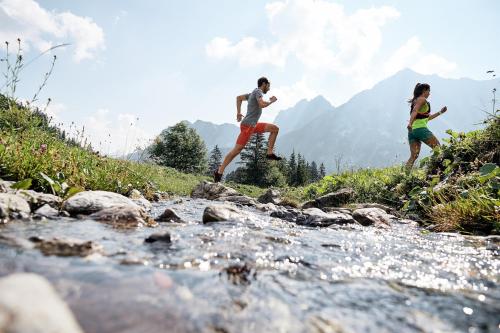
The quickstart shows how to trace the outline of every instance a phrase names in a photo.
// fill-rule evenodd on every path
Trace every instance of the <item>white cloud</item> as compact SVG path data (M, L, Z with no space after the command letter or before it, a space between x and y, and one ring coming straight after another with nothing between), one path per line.
M146 131L139 126L139 118L135 115L127 113L119 114L116 116L112 115L108 109L99 109L96 113L88 117L85 121L85 133L92 143L94 149L98 150L102 153L120 156L134 151L139 146L144 147L152 138L151 134Z
M22 39L24 48L29 50L32 46L39 51L44 51L54 45L59 43L68 42L72 44L74 48L74 60L77 62L87 59L92 59L98 51L105 48L104 35L102 28L97 25L91 18L78 16L70 12L61 12L49 11L43 8L35 0L0 0L0 39L13 42L18 38Z
M415 36L411 38L397 50L393 54L386 63L385 68L385 75L387 76L391 75L404 68L410 68L422 74L438 74L442 76L448 76L456 70L457 64L433 53L426 53L422 48L422 43L418 37Z
M323 0L290 0L274 2L266 5L266 9L269 21L271 35L275 38L275 43L268 43L253 37L246 37L234 43L223 37L215 38L207 44L206 51L208 56L219 59L234 58L238 60L241 65L253 65L268 64L284 67L288 58L293 56L309 69L325 69L345 73L359 72L368 67L372 59L379 49L382 38L381 29L389 20L399 17L399 12L392 7L385 6L359 10L350 15L345 12L343 6Z

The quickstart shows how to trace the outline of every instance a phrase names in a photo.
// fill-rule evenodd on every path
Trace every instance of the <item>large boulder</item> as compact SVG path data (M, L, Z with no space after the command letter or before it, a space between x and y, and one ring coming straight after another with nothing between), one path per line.
M203 222L205 223L223 221L230 221L234 220L239 221L244 221L250 217L249 213L242 211L232 205L224 204L219 205L207 206L204 211L203 216Z
M64 202L62 208L72 215L85 214L91 214L107 208L122 206L120 207L126 206L138 208L138 205L125 196L116 193L104 191L86 191L75 194Z
M0 332L19 333L84 333L69 308L61 299L48 281L41 276L34 274L23 274L14 274L0 279Z
M150 226L152 227L158 224L149 216L146 213L142 208L135 206L115 206L107 208L103 209L90 215L89 214L89 218L94 220L108 224L114 227L114 228L125 229L135 228L145 226Z
M192 192L191 195L192 198L199 198L211 200L224 201L232 202L233 203L248 206L256 206L257 204L256 200L248 196L242 195L235 190L231 188L225 186L220 183L214 183L206 181L201 181L195 188Z
M191 198L199 198L211 200L216 200L222 197L236 196L240 194L235 190L231 188L225 186L220 183L214 183L207 181L202 181L194 188L191 194Z
M390 227L391 223L395 218L395 216L388 214L383 210L379 208L362 208L360 209L356 209L353 213L353 218L361 224L365 226L370 226L372 225L383 228L387 228Z
M282 201L280 192L278 190L272 189L268 189L265 193L258 198L257 201L263 204L271 203L275 205L279 205Z
M35 215L39 217L54 218L59 216L59 211L56 209L55 209L48 204L45 204L45 205L37 209L34 213Z
M23 198L17 195L10 193L0 193L0 220L6 220L10 218L27 218L30 216L31 210L30 206L27 201Z
M310 226L315 227L326 227L334 224L337 225L354 224L358 224L357 223L350 214L339 212L335 212L327 213L317 208L304 209L302 213L308 217L304 220L298 220L298 224Z
M92 241L85 241L77 239L69 238L53 238L47 240L36 236L29 238L35 245L43 254L48 256L50 255L67 257L68 256L76 256L85 257L92 254L97 253L102 253L104 248L100 245Z
M38 192L31 190L19 190L16 194L24 198L30 205L33 211L47 204L53 208L59 209L63 201L60 197L50 194Z
M355 193L352 189L348 188L344 188L346 189L341 189L335 192L330 193L307 202L302 205L302 208L306 209L309 208L339 207L340 206L348 203L353 197Z

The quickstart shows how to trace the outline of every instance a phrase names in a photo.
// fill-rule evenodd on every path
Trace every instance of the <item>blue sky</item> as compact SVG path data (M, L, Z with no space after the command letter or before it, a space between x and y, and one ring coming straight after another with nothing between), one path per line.
M488 69L500 70L500 52L498 20L500 2L495 0L457 1L330 1L324 0L254 1L178 1L80 0L66 1L0 0L0 39L13 42L17 37L22 38L25 58L29 59L48 47L61 42L70 42L71 46L56 51L58 58L54 72L40 99L53 98L50 113L67 127L73 121L79 126L86 125L86 131L95 146L105 152L128 151L152 138L163 129L183 119L235 123L235 95L252 91L259 76L266 75L272 80L271 94L278 96L278 102L266 111L263 120L272 120L279 110L289 107L301 99L322 94L335 105L341 104L360 91L406 67L410 67L419 72L453 78L466 77L482 80L490 78L484 73ZM22 98L31 98L49 65L51 54L36 61L22 73L18 96Z

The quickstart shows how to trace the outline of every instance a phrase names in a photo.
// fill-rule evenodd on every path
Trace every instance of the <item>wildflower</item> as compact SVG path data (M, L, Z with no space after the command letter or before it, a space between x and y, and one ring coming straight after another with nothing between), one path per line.
M43 154L47 149L47 145L45 144L41 144L39 151L39 152Z

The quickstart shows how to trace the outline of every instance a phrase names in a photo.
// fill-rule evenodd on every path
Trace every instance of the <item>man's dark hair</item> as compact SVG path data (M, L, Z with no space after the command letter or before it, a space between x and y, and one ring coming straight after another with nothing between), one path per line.
M257 83L257 87L261 87L263 83L264 84L269 84L269 82L267 78L266 77L262 77L258 79Z

